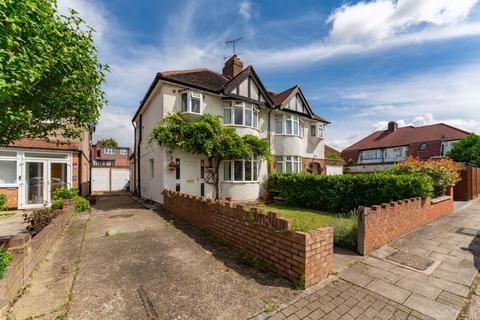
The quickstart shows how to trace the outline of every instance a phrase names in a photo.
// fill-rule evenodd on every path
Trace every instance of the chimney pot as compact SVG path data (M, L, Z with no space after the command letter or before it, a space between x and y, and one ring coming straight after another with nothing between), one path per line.
M390 121L388 124L388 131L390 132L394 132L397 128L398 130L398 123L394 121Z
M243 62L236 56L238 55L234 55L228 59L225 63L222 71L225 76L230 79L234 78L237 75L243 70Z

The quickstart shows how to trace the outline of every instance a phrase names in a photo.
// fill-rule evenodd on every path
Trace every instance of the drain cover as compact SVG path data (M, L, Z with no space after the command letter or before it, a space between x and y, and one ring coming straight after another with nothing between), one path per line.
M478 235L480 231L479 229L469 228L460 228L455 232L457 233L467 235L473 236L477 236Z
M433 261L414 254L402 251L399 251L385 258L388 260L390 260L409 267L422 271L426 270L429 267L435 262Z
M107 217L112 219L115 218L128 218L133 216L133 214L117 214L119 215L114 215Z

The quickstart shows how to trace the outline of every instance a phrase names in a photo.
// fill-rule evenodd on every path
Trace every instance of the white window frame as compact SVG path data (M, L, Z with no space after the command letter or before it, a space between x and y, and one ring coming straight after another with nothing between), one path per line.
M115 148L103 147L103 152L104 154L113 155L115 154Z
M199 114L203 114L203 95L201 92L193 90L185 90L180 92L180 112L183 113ZM199 112L196 112L192 111L192 100L199 100ZM185 111L183 108L183 96L186 95L187 97L186 105L187 109Z
M275 116L275 134L278 135L297 136L303 138L304 134L304 126L301 118L299 115L289 114L281 114L277 113ZM280 117L282 122L281 128L282 127L281 134L277 130L277 125L280 121ZM287 129L288 127L287 125L289 122L291 126L289 133Z
M235 100L224 100L222 104L222 108L223 112L222 111L223 123L224 125L242 127L252 128L258 130L258 123L260 110L258 105L246 102ZM242 119L241 123L236 123L235 109L242 109ZM251 111L252 112L251 121L251 125L246 125L246 113ZM229 110L230 114L230 122L226 121L225 114L225 110Z
M259 166L260 162L258 156L254 156L250 159L240 160L225 160L223 166L223 181L231 183L257 183L259 178ZM242 179L235 179L235 163L242 163ZM246 180L246 169L245 165L250 163L250 174L251 180Z
M0 187L6 187L4 188L14 187L18 187L19 185L19 178L20 160L17 152L11 151L4 151L6 152L10 152L15 153L15 155L9 156L0 156L0 161L11 162L15 162L15 182L12 183L8 183L0 182Z
M123 155L128 155L128 150L126 149L120 149L120 154Z
M324 137L325 128L325 124L323 123L312 123L310 126L310 137L314 138L312 137L323 139Z
M301 173L303 168L302 167L302 158L299 156L281 155L283 156L276 156L275 159L275 172L279 172L286 173L286 172ZM281 171L277 170L279 163L281 167ZM287 169L290 165L291 170L287 170Z

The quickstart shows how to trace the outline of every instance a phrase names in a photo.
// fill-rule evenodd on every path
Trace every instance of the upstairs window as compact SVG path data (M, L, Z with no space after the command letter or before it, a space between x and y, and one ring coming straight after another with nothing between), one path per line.
M106 155L107 154L111 155L115 154L115 149L111 148L104 148L103 151Z
M223 123L229 125L233 125L249 127L256 128L258 127L258 123L259 109L257 105L239 101L223 101Z
M275 133L278 134L293 135L303 137L303 125L301 122L300 117L296 115L286 114L287 115L279 114L275 114Z
M127 155L128 154L128 150L126 149L120 149L120 154L123 155Z
M187 91L181 93L181 112L186 113L194 113L201 114L202 95L200 92L194 91Z
M311 137L324 138L324 124L322 123L315 123L317 124L312 124L310 127L310 135Z

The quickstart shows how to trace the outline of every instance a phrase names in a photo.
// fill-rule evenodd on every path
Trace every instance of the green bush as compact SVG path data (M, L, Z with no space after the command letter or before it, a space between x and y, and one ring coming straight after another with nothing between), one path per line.
M54 200L61 199L73 199L77 196L79 192L77 188L73 188L61 187L62 188L58 188L54 191L52 196Z
M74 209L75 213L80 213L89 209L90 209L91 206L89 201L85 198L80 196L76 196L74 199Z
M54 210L52 211L63 209L64 201L63 199L57 199L52 201L51 210Z
M267 185L268 190L277 191L282 198L290 205L332 212L348 212L361 206L369 206L407 198L418 197L426 198L432 195L432 180L428 176L419 174L397 175L381 173L352 175L322 176L305 173L298 174L292 173L275 173L268 178Z
M5 194L1 193L0 194L0 211L6 210L7 209L6 205L7 201L7 196Z
M357 248L357 240L358 236L357 232L358 228L358 220L357 216L349 216L347 217L340 217L334 220L333 226L334 228L334 245L337 247L346 248L354 250L358 249Z
M36 235L52 222L56 215L55 213L47 208L39 208L41 209L36 209L30 214L24 214L24 222L28 224L26 228L32 236Z
M5 271L6 268L10 262L12 260L13 256L11 252L0 249L0 279L4 278L6 274Z

